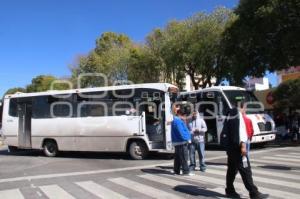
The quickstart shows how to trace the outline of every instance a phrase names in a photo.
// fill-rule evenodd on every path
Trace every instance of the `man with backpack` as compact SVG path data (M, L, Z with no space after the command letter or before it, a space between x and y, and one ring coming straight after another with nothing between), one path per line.
M264 199L268 197L268 194L263 194L259 192L253 181L251 168L249 160L247 156L247 152L246 145L248 138L246 131L246 127L241 112L235 107L230 109L224 124L223 130L221 134L221 144L226 148L227 156L227 166L226 183L226 187L225 192L227 197L234 198L240 198L240 195L236 191L233 184L236 176L237 172L239 172L242 178L244 184L249 193L251 199Z

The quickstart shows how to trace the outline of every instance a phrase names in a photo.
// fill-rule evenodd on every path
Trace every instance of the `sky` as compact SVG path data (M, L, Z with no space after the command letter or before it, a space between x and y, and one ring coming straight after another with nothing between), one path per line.
M234 8L237 4L239 0L129 0L125 1L121 0L31 0L0 0L0 97L4 94L7 89L14 87L23 87L30 84L32 78L38 75L53 75L57 77L65 77L71 74L69 66L75 63L76 56L86 54L95 47L95 40L104 32L111 31L128 35L134 42L143 42L145 38L153 29L165 26L168 21L175 19L179 20L184 19L200 11L210 12L220 6L224 6L228 8ZM269 75L272 84L276 84L276 76Z

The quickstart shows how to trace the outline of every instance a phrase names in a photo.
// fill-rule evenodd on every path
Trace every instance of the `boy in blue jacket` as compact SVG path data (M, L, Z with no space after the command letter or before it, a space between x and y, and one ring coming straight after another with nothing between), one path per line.
M188 164L188 156L189 158L188 151L188 145L191 141L191 135L185 123L182 119L184 116L183 117L183 112L179 109L175 109L175 114L173 120L171 124L171 130L172 142L175 148L174 167L174 173L180 175L180 169L182 168L184 176L185 175L193 175L190 171Z

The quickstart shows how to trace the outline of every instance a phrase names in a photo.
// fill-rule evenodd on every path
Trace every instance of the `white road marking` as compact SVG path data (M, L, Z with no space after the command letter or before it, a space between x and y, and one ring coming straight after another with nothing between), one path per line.
M296 155L300 156L300 152L296 153L292 152L294 153L287 153L292 155Z
M299 167L299 163L293 163L284 161L266 160L256 159L252 159L249 161L254 162L263 163L269 165L273 164L287 167L288 166L295 167Z
M184 181L179 181L165 177L156 175L148 174L144 175L139 175L139 177L149 180L156 183L160 183L168 186L175 187L182 185L189 186L197 186L197 185L189 183L183 182ZM203 188L201 187L198 192L199 196L201 196L201 195L205 196L203 193L203 189L207 190L207 191L219 193L219 194L224 196L222 197L225 197L225 192L223 188L218 187L213 189L209 188ZM217 198L223 198L220 196L220 197Z
M9 189L11 190L6 190L0 191L0 198L3 199L24 199L23 195L22 194L19 189Z
M76 184L89 192L99 197L104 199L108 198L113 199L126 199L128 198L118 193L100 185L91 181L85 181L83 182L76 182Z
M142 169L151 168L159 166L169 166L173 164L171 162L167 162L165 163L157 164L138 166L130 167L111 169L107 169L88 171L79 172L59 173L50 174L40 175L27 176L12 178L0 179L0 183L12 182L19 181L28 180L28 181L32 180L41 179L55 178L62 177L74 176L87 175L95 174L108 173L118 172L125 171L137 170ZM222 156L218 156L210 158L207 158L207 161L224 158L227 156L223 155Z
M261 159L264 159L273 160L277 161L278 159L278 161L287 162L296 162L300 163L300 160L299 159L291 158L284 158L276 157L266 156Z
M50 199L75 199L75 198L59 186L57 185L48 185L46 186L41 186L39 187L46 196Z
M193 180L196 182L204 182L212 184L212 183L215 184L225 187L226 181L225 172L224 175L223 174L222 178L210 177L202 175L198 175L186 177L185 178L189 180ZM283 199L290 198L299 198L299 194L295 194L288 192L278 190L274 189L264 188L266 187L259 186L259 191L261 192L270 194L270 196L277 198L285 198ZM235 187L239 189L244 190L246 191L243 183L238 182L234 182ZM178 178L177 176L176 178Z
M299 176L297 176L293 174L288 173L280 172L277 170L272 172L264 169L258 169L252 166L254 165L252 163L251 166L252 173L257 174L265 175L274 177L278 177L287 179L300 180ZM226 173L227 167L228 166L219 166L209 165L207 170L208 172L210 168L214 168L224 170Z
M130 167L111 169L105 169L89 171L76 172L62 173L47 174L41 175L25 176L12 178L0 179L0 183L4 183L11 182L29 180L27 181L39 179L44 179L55 178L73 176L88 175L95 174L108 173L124 171L143 169L160 166L169 166L173 164L169 162L166 163L156 164L140 166ZM292 147L287 147L285 148L274 148L258 151L251 152L251 154L255 154L266 153L276 151L289 150L294 148ZM224 151L224 155L210 158L207 158L206 161L208 161L225 158L227 157Z
M287 155L279 154L274 156L279 157L288 158L292 158L296 159L300 158L300 154L299 156L293 155Z
M264 183L269 184L277 185L283 187L293 188L296 189L300 189L300 183L284 181L285 180L279 180L267 178L255 176L253 176L254 180L255 181ZM207 171L205 172L212 174L224 176L226 175L226 171L224 171L213 169L207 169ZM235 176L240 179L241 179L240 175Z
M182 199L182 197L180 197L177 195L166 192L155 188L150 186L146 185L130 180L123 178L111 178L113 179L109 179L109 181L125 187L131 190L139 192L145 195L149 196L153 198L157 198L172 199Z

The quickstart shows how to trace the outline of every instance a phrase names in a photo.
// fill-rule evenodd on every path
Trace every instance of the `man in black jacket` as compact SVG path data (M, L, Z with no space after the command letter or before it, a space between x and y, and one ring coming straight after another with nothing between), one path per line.
M229 112L227 120L225 122L223 130L228 137L228 141L226 149L228 158L227 163L226 187L225 191L227 196L231 198L240 198L240 195L236 192L233 184L238 170L242 178L244 184L249 193L251 199L263 199L268 197L268 194L263 194L259 192L253 181L251 168L249 160L246 155L247 155L246 145L247 139L247 135L244 122L240 112L237 108L232 108Z

